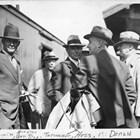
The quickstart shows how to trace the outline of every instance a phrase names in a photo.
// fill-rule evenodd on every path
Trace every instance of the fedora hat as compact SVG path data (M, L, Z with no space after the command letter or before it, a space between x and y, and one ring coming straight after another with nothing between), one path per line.
M52 50L51 52L47 51L44 53L44 56L42 61L51 60L56 60L56 61L60 58L56 57L56 56L54 52Z
M112 38L113 33L108 29L100 26L94 26L90 34L85 35L84 38L88 40L89 38L93 36L103 39L107 41L109 45L114 45L114 41L113 43Z
M120 34L120 38L119 36L120 40L120 41L115 44L114 47L116 47L121 44L124 43L130 43L140 45L139 35L136 33L132 31L125 31L121 33Z
M67 44L62 46L65 47L65 48L69 46L75 46L84 47L86 45L81 44L81 42L78 36L79 35L70 35L67 40Z
M12 24L9 24L5 26L3 38L1 35L0 38L14 39L17 40L24 40L20 38L19 31L18 27Z

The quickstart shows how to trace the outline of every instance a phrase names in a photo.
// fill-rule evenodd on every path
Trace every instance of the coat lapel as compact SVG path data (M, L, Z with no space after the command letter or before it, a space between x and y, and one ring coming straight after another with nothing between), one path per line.
M3 63L5 66L13 76L16 81L18 81L18 73L16 69L14 67L10 62L6 55L1 53L0 52L0 56L4 63Z
M78 67L68 58L63 62L66 63L71 71L71 72L76 73L78 69Z

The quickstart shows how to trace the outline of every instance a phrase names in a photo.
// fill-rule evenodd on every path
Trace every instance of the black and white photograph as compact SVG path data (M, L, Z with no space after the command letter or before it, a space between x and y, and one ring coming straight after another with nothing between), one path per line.
M140 138L140 46L140 0L122 2L119 0L4 0L0 0L0 139L123 139Z

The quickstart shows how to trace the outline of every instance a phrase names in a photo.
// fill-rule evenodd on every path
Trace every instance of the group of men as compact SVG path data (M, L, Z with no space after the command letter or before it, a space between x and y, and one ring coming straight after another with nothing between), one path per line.
M48 121L46 127L47 129L52 128L56 129L63 128L112 128L138 128L138 123L140 123L136 121L136 111L132 111L132 108L136 108L138 99L136 89L130 72L127 65L114 57L108 53L107 49L109 45L115 45L111 38L113 34L109 29L102 27L98 26L94 26L90 34L85 35L84 38L88 40L89 42L87 46L91 54L82 58L75 72L71 63L74 64L75 60L78 63L79 58L75 59L69 55L70 61L72 61L67 63L68 59L58 65L59 68L54 69L55 74L51 79L49 85L47 89L47 96L54 102L56 102L54 108L51 113ZM68 45L63 45L73 49L76 47L82 50L82 44L80 47L78 40L73 39L73 42L68 40ZM128 38L130 44L135 44L132 42L136 41L137 46L139 38L137 41L132 36ZM117 43L115 47L126 42L120 41L122 42ZM84 112L81 115L80 112Z
M126 31L121 33L119 42L115 44L112 39L113 34L109 29L99 26L94 26L91 32L83 37L89 41L88 46L91 55L86 56L82 56L82 49L85 45L82 44L78 36L79 35L70 35L67 41L67 44L63 46L66 50L68 57L63 61L55 65L58 58L53 52L46 52L42 60L43 68L35 72L31 78L26 92L23 88L23 83L20 77L20 65L14 56L15 52L16 52L21 40L19 33L18 27L11 24L5 26L4 34L1 41L3 45L0 55L0 121L0 129L22 129L21 111L24 119L24 115L22 111L22 106L20 106L20 98L22 93L26 95L30 105L32 113L32 128L35 129L66 129L105 128L139 128L140 116L140 111L139 107L140 102L139 79L140 56L136 52L137 48L140 43L138 34L132 31ZM121 59L119 60L108 53L107 49L110 45L114 47Z

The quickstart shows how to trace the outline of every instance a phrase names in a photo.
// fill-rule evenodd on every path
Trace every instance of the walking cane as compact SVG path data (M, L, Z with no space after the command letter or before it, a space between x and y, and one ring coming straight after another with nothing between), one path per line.
M39 129L44 129L43 119L43 115L41 114L39 114Z

